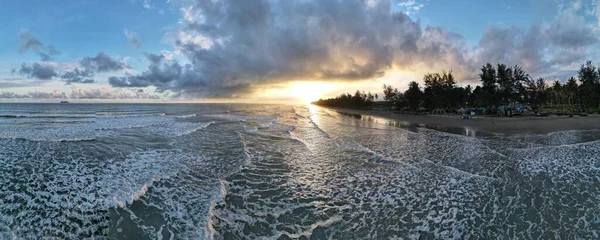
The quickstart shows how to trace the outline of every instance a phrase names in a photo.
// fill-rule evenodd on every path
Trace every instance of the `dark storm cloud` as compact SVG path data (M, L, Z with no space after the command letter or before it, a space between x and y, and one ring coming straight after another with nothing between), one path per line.
M170 91L181 97L237 97L267 86L279 84L294 80L345 81L355 81L380 77L393 68L414 72L447 70L452 69L459 81L476 81L479 68L486 63L518 64L534 76L550 75L563 76L565 67L590 58L589 47L598 43L597 31L586 24L580 13L582 8L574 3L560 8L556 17L547 23L524 28L490 26L475 46L467 44L463 36L438 27L422 27L418 20L413 20L406 14L392 10L393 0L303 0L293 1L271 0L229 0L225 1L196 1L190 6L182 9L182 27L169 36L179 56L173 61L170 56L158 54L147 54L148 67L138 73L113 76L108 79L111 86L136 88L153 86L160 92ZM86 57L79 61L80 68L75 71L55 75L68 83L92 81L94 73L125 70L130 68L125 61L100 52L95 57ZM26 32L20 44L22 49L37 51L45 46L33 35ZM131 43L138 47L141 43L136 33L125 29L124 34ZM49 53L49 48L41 52Z
M34 63L30 65L23 63L19 71L19 74L26 77L44 80L49 80L53 78L58 76L58 74L53 67L45 65L42 65L38 63Z
M56 63L48 63L46 62L29 64L23 63L19 69L11 69L13 74L17 73L28 78L32 79L49 80L55 78L61 79L68 85L72 83L80 83L84 84L95 83L94 76L95 72L102 72L122 70L130 67L125 62L117 60L102 52L100 52L94 57L86 57L78 62L81 67L82 68L76 67L72 70L60 70ZM49 49L53 49L51 46Z
M129 66L125 62L116 59L103 52L99 52L95 57L87 57L83 58L80 62L81 65L88 70L98 72L104 72L117 71L129 68Z
M19 52L24 53L30 51L34 52L39 55L42 61L51 61L53 57L62 54L51 45L45 47L43 43L38 39L36 35L26 30L22 30L19 36L20 41L20 45Z
M156 86L160 90L171 90L188 96L225 95L235 95L252 91L252 88L290 80L359 80L379 77L395 65L405 66L426 61L441 61L437 54L454 53L457 49L446 47L447 39L423 39L424 32L419 24L404 13L391 11L391 1L364 1L360 0L346 1L333 0L315 1L252 1L235 0L231 1L199 1L183 13L187 25L177 33L176 46L191 63L183 65L176 62L149 59L150 63L149 69L141 74L110 78L111 85L118 87ZM457 53L456 57L464 59L463 53ZM438 43L444 46L433 49ZM443 30L437 29L443 35Z
M84 70L80 70L76 67L73 71L67 72L61 75L61 79L65 80L67 85L71 84L72 83L95 83L95 81L93 78L93 74L94 73L89 70L85 69Z
M128 75L117 77L114 76L109 78L109 83L114 87L142 87L155 86L159 92L175 89L188 89L200 92L211 90L211 93L205 92L212 96L221 96L222 90L209 88L209 83L203 81L202 75L190 64L182 65L175 61L167 61L163 55L147 54L146 56L150 63L150 64L147 70L137 75ZM228 89L236 86L219 85L220 88Z

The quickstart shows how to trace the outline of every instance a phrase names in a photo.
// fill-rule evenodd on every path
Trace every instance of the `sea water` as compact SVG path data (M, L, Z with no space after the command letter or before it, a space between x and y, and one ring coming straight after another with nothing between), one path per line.
M312 106L208 104L17 104L0 104L0 239L86 239L376 239L507 238L526 239L571 238L599 239L600 231L600 131L572 131L538 135L504 135L403 123L359 115L347 114Z

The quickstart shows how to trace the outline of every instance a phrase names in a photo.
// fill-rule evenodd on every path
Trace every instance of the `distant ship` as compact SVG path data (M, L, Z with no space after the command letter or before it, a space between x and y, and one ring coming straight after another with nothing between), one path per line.
M61 105L62 104L70 103L68 101L60 101Z

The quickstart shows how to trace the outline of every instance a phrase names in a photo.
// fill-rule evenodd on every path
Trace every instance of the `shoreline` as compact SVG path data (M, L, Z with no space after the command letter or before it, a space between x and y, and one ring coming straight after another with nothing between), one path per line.
M584 117L580 116L558 116L554 115L543 117L531 116L507 117L495 117L479 116L474 119L462 119L460 115L419 115L403 113L396 113L389 111L363 110L342 108L324 107L338 112L371 116L388 120L395 121L408 125L417 125L428 128L435 128L430 125L435 125L443 127L456 128L464 129L467 135L479 135L487 133L515 135L536 134L546 134L556 132L575 130L600 130L600 115L596 114L592 114ZM480 134L475 133L480 131Z

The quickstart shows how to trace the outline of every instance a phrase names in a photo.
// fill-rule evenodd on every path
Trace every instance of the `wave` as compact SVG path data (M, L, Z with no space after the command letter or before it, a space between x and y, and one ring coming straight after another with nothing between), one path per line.
M261 128L268 128L274 124L279 120L279 116L267 114L248 115L228 114L209 114L211 115L204 115L208 117L218 118L230 121L239 122L243 122L248 123L255 124Z
M8 136L4 135L0 135L0 139L24 140L28 141L41 142L87 142L94 141L97 139L93 137L87 138L49 138L37 137L39 138L33 137L30 138L24 137Z
M136 129L141 134L151 134L169 137L177 137L190 134L207 127L214 122L198 123L175 121L175 118L171 117L154 115L142 117L138 116L132 117L120 117L116 118L108 117L99 118L92 122L73 123L63 124L57 123L43 127L32 124L16 128L11 125L0 125L0 139L22 139L34 141L60 142L91 141L101 137L107 137L119 135L126 131Z
M110 152L108 159L97 158L93 148L47 144L17 142L3 144L0 148L0 162L2 166L0 180L3 184L3 194L0 194L0 228L1 233L5 214L12 219L10 227L18 238L35 235L51 237L80 239L86 236L84 231L72 232L63 228L48 234L47 230L57 226L70 226L78 222L82 229L101 229L107 227L111 220L107 218L110 210L116 214L122 211L138 211L130 206L136 202L156 211L166 211L167 204L145 197L152 192L154 186L160 187L164 182L176 176L178 172L185 168L184 163L192 160L197 161L196 157L172 150L156 150L131 153L123 158L119 152ZM181 201L189 201L188 196L165 192L161 192L171 205L176 204L184 205L177 199L187 198ZM32 155L25 160L18 153L24 151ZM18 186L24 182L32 183L24 189ZM64 212L69 209L78 209L74 212ZM180 217L174 215L169 221ZM10 213L17 210L18 216ZM133 223L143 227L143 223ZM126 217L124 221L131 220Z
M508 152L510 158L519 160L519 168L523 173L528 175L543 172L555 175L574 174L572 173L582 174L585 176L598 174L600 163L597 156L600 156L600 141L589 142L570 144L555 146L548 146L532 148L512 149Z
M15 118L19 119L28 118L36 119L40 118L53 119L68 119L89 118L94 118L95 116L96 115L91 115L71 114L63 114L57 115L51 114L47 115L43 114L37 114L17 115L13 115L7 114L9 115L0 115L0 118L12 119Z
M195 117L198 115L194 114L189 114L187 115L175 116L175 118L183 119Z
M208 122L206 123L200 123L198 126L194 127L189 127L186 129L182 129L178 132L175 132L174 135L177 136L181 136L188 135L202 129L204 129L208 127L212 124L214 124L214 122Z
M138 192L134 192L130 197L129 195L130 198L123 200L119 200L116 195L113 198L115 205L121 208L125 208L127 205L131 205L133 202L138 200L145 195L148 191L148 184L144 184L140 189Z
M600 141L600 130L570 130L566 131L555 132L547 134L527 135L521 135L513 136L509 137L509 139L526 143L529 143L530 146L526 146L525 148L531 147L556 146L561 146L582 144L587 143Z
M406 167L415 168L415 166L409 163L403 161L399 161L379 153L365 146L364 146L353 140L348 142L341 140L334 140L338 146L354 151L361 152L372 156L366 161L368 161L380 164L389 164L398 165Z

